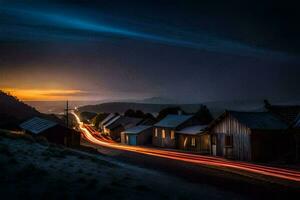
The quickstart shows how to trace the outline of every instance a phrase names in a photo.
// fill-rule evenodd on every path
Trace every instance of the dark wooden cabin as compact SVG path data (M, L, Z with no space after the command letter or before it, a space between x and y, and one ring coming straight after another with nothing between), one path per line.
M144 125L140 125L127 129L121 133L121 143L131 145L141 145L150 144L152 140L152 131L153 127L152 126Z
M209 129L211 137L211 151L213 156L221 156L232 159L250 161L265 161L277 159L287 151L289 137L286 132L288 125L283 121L269 112L245 112L227 111L210 124Z
M177 146L177 138L176 131L180 130L188 126L191 126L199 124L199 121L191 115L167 115L166 117L154 125L152 141L152 144L155 146L171 148L176 148Z
M209 154L210 152L210 136L206 130L207 126L208 125L197 125L193 126L189 126L178 131L176 131L176 135L178 136L178 148L184 150L202 153L205 154Z
M31 119L26 121L21 124L20 123L20 127L25 133L33 135L35 137L39 137L41 136L46 138L49 142L58 144L72 147L81 145L80 144L80 137L81 139L80 133L72 129L66 127L55 122L37 117L35 117Z

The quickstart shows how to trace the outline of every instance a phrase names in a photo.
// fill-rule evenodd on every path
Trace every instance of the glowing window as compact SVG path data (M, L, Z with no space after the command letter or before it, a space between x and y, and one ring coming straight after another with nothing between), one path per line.
M162 129L162 138L165 138L166 137L166 133L164 129Z
M196 140L193 136L191 139L191 146L195 146Z
M158 130L159 129L155 128L155 137L159 136L158 135Z
M174 130L171 130L171 139L174 139L175 138L175 134Z

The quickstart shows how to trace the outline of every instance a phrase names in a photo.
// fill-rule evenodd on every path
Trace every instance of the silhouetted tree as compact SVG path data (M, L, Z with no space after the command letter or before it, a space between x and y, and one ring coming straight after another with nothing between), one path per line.
M145 114L140 110L136 110L135 113L135 117L140 118L145 118Z
M205 124L209 124L213 119L213 118L209 110L206 105L202 105L201 103L199 110L196 112L195 116L201 123Z
M172 114L179 114L177 113L182 112L182 114L185 114L181 108L179 107L167 107L169 108L165 108L160 111L157 117L158 122L159 121L166 117L167 115Z
M124 114L124 116L129 117L134 117L135 115L135 111L131 109L128 109Z
M271 107L271 103L266 99L264 99L264 107L267 109Z

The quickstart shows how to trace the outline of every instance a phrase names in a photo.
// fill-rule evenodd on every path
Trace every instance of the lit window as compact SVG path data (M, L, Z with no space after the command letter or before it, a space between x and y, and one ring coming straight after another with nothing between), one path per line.
M166 133L164 129L162 129L162 138L165 138L166 137Z
M171 139L174 139L175 137L175 135L174 130L171 130Z
M196 142L196 140L193 136L193 138L191 138L191 146L195 146Z
M159 136L158 135L158 130L159 129L155 128L155 137Z

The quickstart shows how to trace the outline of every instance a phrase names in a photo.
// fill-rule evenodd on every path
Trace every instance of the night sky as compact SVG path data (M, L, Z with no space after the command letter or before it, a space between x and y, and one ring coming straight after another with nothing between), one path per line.
M277 98L300 99L300 28L299 24L300 14L298 7L287 1L279 3L264 0L256 1L153 1L117 1L113 0L99 1L35 1L31 0L23 1L0 1L0 88L13 92L23 100L60 100L68 98L72 100L95 100L115 98L130 99L157 96L170 98L185 102L197 102L238 99Z

